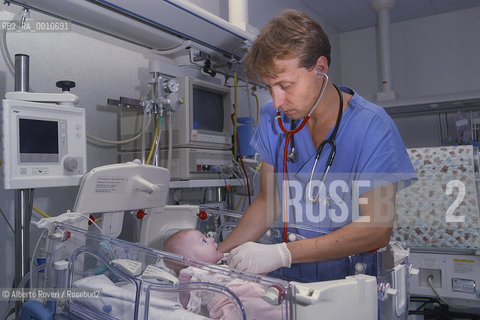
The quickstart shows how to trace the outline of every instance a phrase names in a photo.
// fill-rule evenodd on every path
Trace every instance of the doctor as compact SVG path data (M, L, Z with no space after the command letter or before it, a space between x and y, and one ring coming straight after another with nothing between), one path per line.
M376 275L376 250L388 244L392 233L396 192L414 181L416 176L400 136L392 120L381 107L369 102L347 87L336 87L327 77L330 61L330 43L320 25L304 13L294 10L285 10L275 17L262 29L245 58L247 76L265 83L273 99L262 107L259 124L251 143L262 159L259 194L232 232L220 245L222 252L230 252L228 263L230 268L257 273L267 273L279 269L284 280L315 281L339 279L357 271ZM277 244L262 244L256 243L275 222L281 221L279 231L285 241Z

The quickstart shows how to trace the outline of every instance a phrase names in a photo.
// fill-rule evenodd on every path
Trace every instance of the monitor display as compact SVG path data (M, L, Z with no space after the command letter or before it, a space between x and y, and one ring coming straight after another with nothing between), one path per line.
M58 121L52 121L29 119L19 118L19 142L20 154L59 154L58 137Z
M222 133L224 129L224 114L223 95L215 92L197 88L193 88L193 129L213 131Z

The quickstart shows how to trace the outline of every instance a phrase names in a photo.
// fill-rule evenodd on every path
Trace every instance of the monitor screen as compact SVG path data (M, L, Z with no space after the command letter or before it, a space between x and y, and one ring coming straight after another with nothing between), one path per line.
M193 88L193 129L214 131L222 133L224 129L224 115L223 96L222 94L198 88Z
M29 119L19 118L19 144L20 154L59 154L58 137L58 121L52 121Z

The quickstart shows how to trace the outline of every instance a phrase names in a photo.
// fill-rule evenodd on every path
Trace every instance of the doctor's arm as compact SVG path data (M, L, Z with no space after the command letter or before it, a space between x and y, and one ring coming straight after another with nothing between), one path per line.
M327 235L288 243L287 246L292 256L292 263L303 263L334 259L374 250L384 247L389 243L392 234L393 228L395 208L396 188L396 184L389 184L366 192L360 196L360 217L355 221Z
M260 177L260 189L257 197L245 212L235 228L225 240L219 244L219 249L223 252L230 252L230 250L248 241L256 241L261 238L273 223L276 217L275 212L279 212L279 209L275 210L276 206L278 209L278 197L274 174L274 167L266 162L262 162Z
M360 198L360 217L352 223L327 235L314 238L273 245L266 245L248 242L233 250L229 258L229 266L236 269L257 273L263 273L272 271L280 267L290 267L291 263L304 263L335 259L377 249L386 246L389 242L393 229L393 223L395 208L396 188L394 183L364 193Z

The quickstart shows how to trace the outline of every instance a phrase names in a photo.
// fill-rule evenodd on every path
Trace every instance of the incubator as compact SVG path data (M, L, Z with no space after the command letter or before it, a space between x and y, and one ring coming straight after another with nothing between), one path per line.
M163 168L130 162L95 168L84 176L73 210L53 218L43 219L37 224L48 233L45 248L47 257L42 276L42 288L63 294L53 299L42 301L31 300L24 303L20 315L20 319L65 319L295 319L310 319L314 316L326 319L406 319L408 311L408 250L394 245L378 252L379 269L377 277L365 275L358 269L345 279L313 283L290 282L274 277L230 270L226 266L213 264L162 251L164 240L179 230L193 228L219 241L233 228L241 215L221 209L166 205L170 178L169 171ZM137 244L116 238L122 229L122 216L142 208L146 215L137 215L142 220L140 238ZM192 270L208 276L209 281L185 281L171 270L178 268ZM204 299L195 308L185 304L181 297L192 299L193 295ZM260 240L267 243L277 241L279 236L273 229ZM102 223L89 225L89 214L103 213Z

